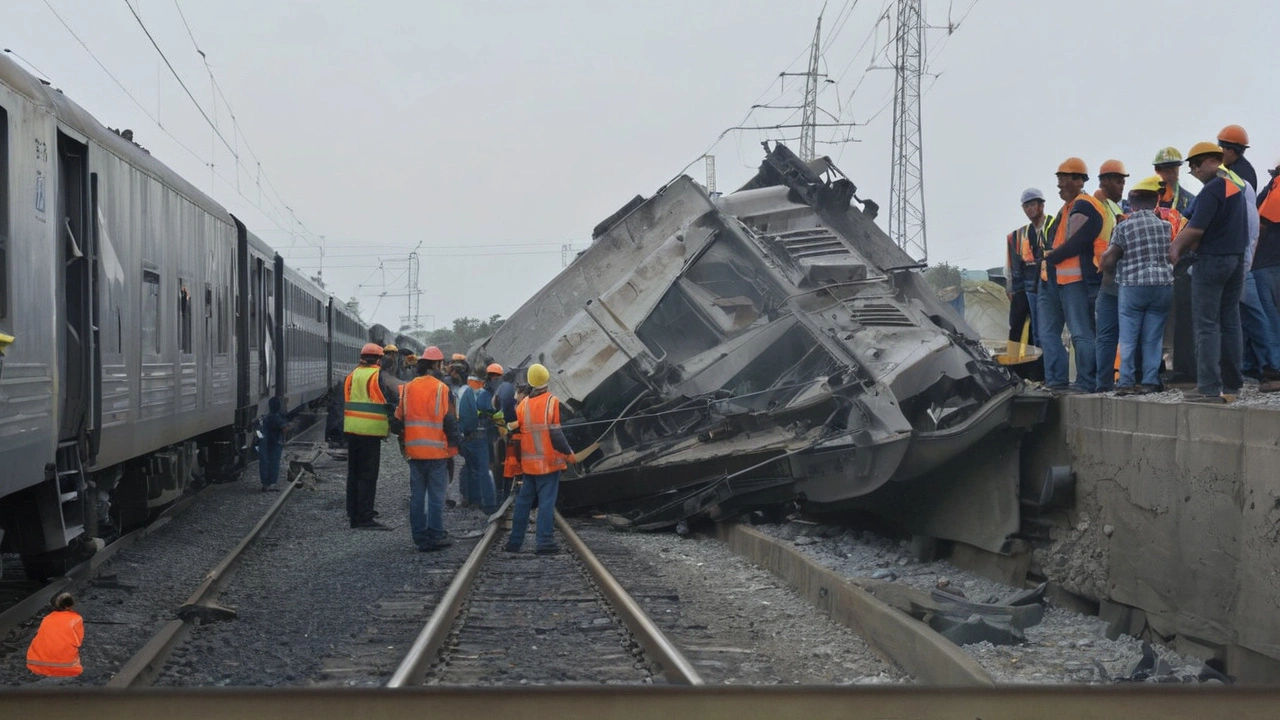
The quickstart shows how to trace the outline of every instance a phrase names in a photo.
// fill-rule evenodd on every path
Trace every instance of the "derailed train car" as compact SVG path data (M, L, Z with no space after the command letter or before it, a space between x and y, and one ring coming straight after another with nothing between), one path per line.
M754 506L796 500L821 510L845 508L889 485L920 479L997 431L1024 428L1042 419L1047 401L992 360L962 319L937 299L915 263L874 224L875 203L857 200L855 185L823 160L811 168L781 144L769 152L756 177L741 190L714 199L688 177L680 177L646 200L638 198L598 227L592 246L512 316L475 354L518 366L540 361L552 370L551 390L576 414L563 425L575 448L599 441L602 449L562 485L562 507L613 510L635 527L659 527L699 513L717 517ZM999 467L1001 488L1013 492L1012 517L1000 517L996 534L1017 529L1017 461Z

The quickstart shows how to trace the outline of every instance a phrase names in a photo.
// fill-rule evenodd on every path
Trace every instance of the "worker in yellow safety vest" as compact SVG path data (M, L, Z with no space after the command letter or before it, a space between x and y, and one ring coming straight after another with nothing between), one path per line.
M1095 391L1101 392L1111 391L1115 386L1116 373L1119 369L1118 358L1119 324L1119 288L1113 272L1103 267L1101 259L1109 246L1110 238L1110 233L1104 238L1096 237L1093 252L1093 262L1101 275L1101 282L1095 304L1095 327L1096 331L1095 348L1097 375ZM1125 212L1121 204L1128 174L1122 161L1112 159L1104 162L1099 169L1098 184L1094 197L1117 224L1125 218Z
M578 461L560 426L560 401L548 392L550 376L546 366L534 364L528 368L527 379L531 394L517 405L516 414L520 437L520 465L524 478L513 507L512 526L505 550L509 552L519 552L526 533L535 495L538 505L535 551L541 555L555 554L559 551L553 540L554 516L561 472L570 464Z
M389 416L395 405L388 405L388 398L398 398L399 382L379 366L384 356L384 348L374 343L367 343L361 350L359 365L344 380L344 416L343 425L348 447L347 512L351 528L382 530L390 529L375 520L377 513L374 506L380 463L381 442L389 435Z

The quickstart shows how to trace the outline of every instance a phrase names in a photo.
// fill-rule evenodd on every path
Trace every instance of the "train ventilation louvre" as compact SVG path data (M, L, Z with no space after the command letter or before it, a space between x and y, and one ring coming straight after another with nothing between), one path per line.
M826 228L813 228L804 230L779 233L771 236L787 253L795 261L820 257L841 256L850 256L851 252L842 240Z
M900 307L889 303L845 303L853 319L864 326L875 327L915 327L916 323L907 316Z

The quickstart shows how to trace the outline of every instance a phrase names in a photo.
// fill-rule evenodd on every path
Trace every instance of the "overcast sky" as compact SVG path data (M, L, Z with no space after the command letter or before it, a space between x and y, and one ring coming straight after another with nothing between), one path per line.
M592 227L638 193L648 195L709 149L716 157L720 190L745 182L762 158L759 140L799 135L795 129L720 133L742 121L754 103L796 105L804 82L778 73L803 71L822 0L646 0L642 2L437 2L377 0L132 0L133 6L181 78L240 156L239 166L180 88L123 0L2 0L3 45L18 53L107 126L133 128L138 142L232 211L309 275L319 269L318 237L325 237L324 280L338 297L358 296L367 318L397 327L406 310L404 257L421 242L422 321L429 329L461 316L508 315L560 270L562 244L585 248ZM1018 196L1026 185L1042 188L1056 212L1054 169L1068 155L1082 156L1092 170L1111 156L1125 161L1134 180L1150 174L1153 154L1166 144L1185 150L1230 122L1246 126L1254 144L1248 155L1261 175L1280 158L1280 107L1273 81L1280 3L1272 0L1076 0L1070 4L1037 0L930 0L925 13L933 26L964 19L955 33L928 32L932 76L925 79L923 143L929 258L979 269L1003 264L1003 236L1023 221ZM892 72L877 69L889 30L875 21L888 2L828 0L823 28L825 85L819 105L843 121L868 122L863 128L820 128L819 139L860 141L818 145L857 183L861 194L889 207ZM798 113L758 108L745 124L796 123ZM125 94L53 14L50 5L137 100ZM203 50L225 101L214 89L195 44ZM703 182L700 161L687 172Z

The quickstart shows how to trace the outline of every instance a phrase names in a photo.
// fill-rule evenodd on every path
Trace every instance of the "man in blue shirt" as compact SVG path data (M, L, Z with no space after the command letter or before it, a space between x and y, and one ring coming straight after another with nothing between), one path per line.
M477 387L483 387L480 380L472 374L461 384L458 399L458 427L463 436L460 452L464 460L461 481L464 499L479 505L486 514L493 514L497 509L493 481L489 471L489 444L487 428L482 426ZM466 363L453 365L453 374L457 376L469 371Z
M1190 402L1227 403L1222 394L1233 395L1242 387L1241 365L1243 346L1239 306L1243 289L1243 257L1248 244L1248 221L1242 184L1222 168L1223 149L1211 142L1196 143L1187 155L1191 174L1204 184L1189 222L1169 247L1169 260L1175 266L1187 251L1196 249L1197 257L1192 274L1192 305L1196 339L1197 393L1186 397Z

